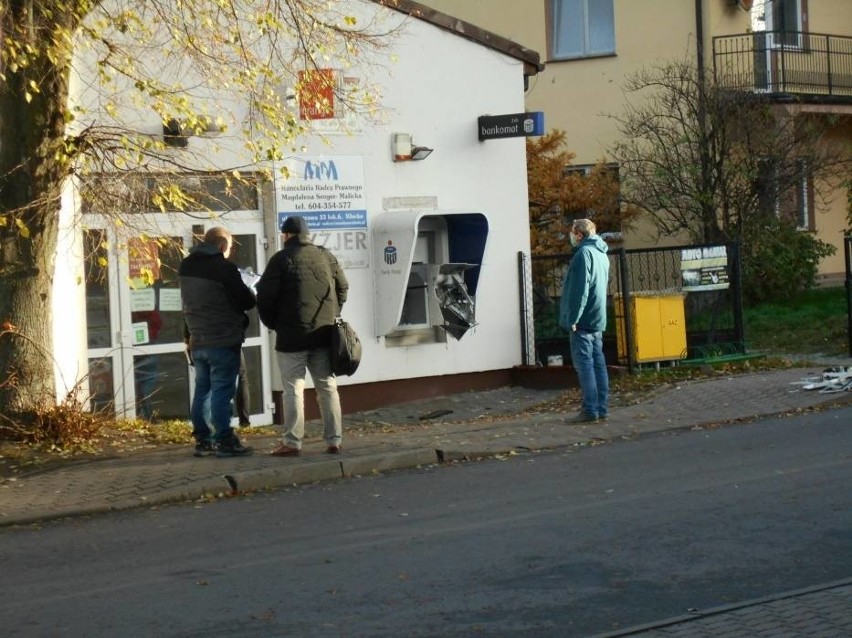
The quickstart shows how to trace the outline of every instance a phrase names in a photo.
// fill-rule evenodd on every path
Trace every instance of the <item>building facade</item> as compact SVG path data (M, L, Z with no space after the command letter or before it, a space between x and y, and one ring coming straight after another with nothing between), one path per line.
M529 253L524 138L478 141L477 120L480 115L524 112L524 88L540 69L538 54L492 33L458 31L458 22L413 2L361 2L348 7L366 20L382 20L395 32L386 56L344 68L331 59L325 72L339 85L370 81L383 97L375 118L362 118L335 103L335 95L308 104L293 93L291 108L307 129L299 152L266 165L274 177L266 180L246 157L240 137L213 126L201 134L187 133L145 108L117 113L100 110L96 74L81 58L73 86L74 103L88 105L91 121L113 117L163 139L190 169L181 175L140 172L127 178L104 173L70 186L63 205L67 231L61 241L54 297L56 352L60 397L74 384L85 380L93 407L128 417L156 419L186 418L191 397L193 372L185 356L177 266L188 249L212 226L226 226L235 236L234 262L258 274L280 245L279 225L290 214L306 217L315 242L334 252L346 270L351 290L342 315L358 330L363 346L363 360L356 375L339 379L344 412L392 402L508 383L512 367L522 363L522 323L517 255ZM270 333L252 311L245 348L251 390L251 423L272 423L281 392ZM175 212L151 195L176 183L207 205L197 210ZM86 200L85 190L122 194L119 212ZM240 131L248 108L234 95L231 131ZM236 184L228 175L233 166L242 166L244 180Z
M686 61L702 67L709 76L718 75L718 85L770 98L777 106L780 117L802 118L823 117L832 122L822 142L847 152L852 144L852 3L842 0L565 0L518 2L509 0L423 0L428 6L451 14L542 52L547 67L531 81L526 96L527 109L544 111L548 129L565 130L569 150L576 154L574 162L580 166L607 160L607 151L621 137L616 121L606 115L622 115L625 103L624 80L636 71L673 61ZM775 202L777 208L795 214L799 226L838 248L835 254L820 263L820 276L834 279L844 271L843 234L847 230L848 184L831 187L824 198L814 198L804 172L800 190L786 194L789 201ZM638 248L661 243L681 243L682 237L658 238L648 220L625 233L625 247Z

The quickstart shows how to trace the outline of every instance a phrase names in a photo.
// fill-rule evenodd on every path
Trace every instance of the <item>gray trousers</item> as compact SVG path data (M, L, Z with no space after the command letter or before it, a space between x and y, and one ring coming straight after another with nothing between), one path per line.
M327 446L340 446L342 439L342 414L335 376L331 373L329 348L318 348L309 350L294 352L276 352L283 384L284 433L283 442L290 447L301 449L304 432L304 392L306 371L310 372L314 385L324 428L324 438Z

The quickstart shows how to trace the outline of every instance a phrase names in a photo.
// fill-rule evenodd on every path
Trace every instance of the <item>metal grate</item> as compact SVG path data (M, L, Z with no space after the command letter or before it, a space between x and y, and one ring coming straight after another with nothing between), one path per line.
M618 249L610 252L610 278L608 290L608 324L604 339L604 349L608 361L621 363L632 369L635 363L631 360L635 345L629 313L630 304L615 303L618 297L664 295L681 292L683 287L682 255L685 249L706 248L710 246L678 246L663 248L628 250ZM737 244L723 244L726 250L729 287L721 289L693 291L686 294L684 303L687 343L687 359L704 358L708 352L745 353L745 341L743 331L739 248ZM532 362L546 366L548 357L560 354L565 362L570 361L569 335L557 325L563 281L570 258L569 253L549 256L531 256L531 280L521 280L523 290L522 311L527 326L532 325L522 336L526 340L533 336ZM619 349L616 326L620 324L624 330L626 343ZM524 276L525 270L519 267L519 272Z

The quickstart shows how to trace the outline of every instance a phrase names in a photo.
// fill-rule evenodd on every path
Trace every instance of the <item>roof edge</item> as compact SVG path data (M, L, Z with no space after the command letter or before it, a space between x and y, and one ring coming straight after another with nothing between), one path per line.
M519 60L524 63L524 76L530 76L535 75L544 69L545 65L540 60L540 54L511 40L470 23L433 9L413 0L370 0L373 2L416 18Z

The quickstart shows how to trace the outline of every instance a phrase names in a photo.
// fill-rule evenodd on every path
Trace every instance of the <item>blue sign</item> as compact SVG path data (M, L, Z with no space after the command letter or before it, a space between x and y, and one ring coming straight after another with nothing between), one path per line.
M278 212L278 223L279 229L287 217L293 216L302 217L307 223L311 233L324 230L367 229L367 210L348 210L346 211L314 211L306 213Z
M290 216L300 217L308 224L310 241L333 252L344 268L368 268L370 263L370 252L368 246L368 214L363 171L363 157L357 156L303 155L286 160L287 176L276 182L277 215L279 228L285 219Z
M338 181L338 173L336 165L333 160L323 161L305 161L305 166L303 180L329 180Z

